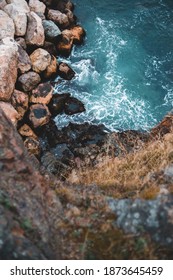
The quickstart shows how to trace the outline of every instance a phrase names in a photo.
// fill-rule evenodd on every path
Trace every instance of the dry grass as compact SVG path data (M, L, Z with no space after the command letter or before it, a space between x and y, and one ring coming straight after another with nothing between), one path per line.
M157 185L162 184L162 177L160 172L168 165L173 162L173 132L167 134L163 137L159 139L155 139L146 144L143 144L139 150L128 154L125 156L112 159L105 157L104 161L100 164L93 168L89 168L86 170L77 170L75 178L72 176L68 179L75 183L87 185L96 184L102 188L107 194L118 198L123 197L142 197L148 199L153 198L160 190Z

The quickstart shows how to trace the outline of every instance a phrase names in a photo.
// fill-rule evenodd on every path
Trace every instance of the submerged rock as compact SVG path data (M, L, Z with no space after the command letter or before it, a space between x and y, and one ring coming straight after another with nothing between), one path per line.
M86 111L85 110L84 104L79 100L73 97L69 97L66 101L65 103L64 110L64 111L67 115L71 115L79 113Z
M68 93L65 93L61 94L54 94L48 106L50 111L53 117L54 116L55 116L60 113L64 111L64 109L65 103L70 96L70 94Z

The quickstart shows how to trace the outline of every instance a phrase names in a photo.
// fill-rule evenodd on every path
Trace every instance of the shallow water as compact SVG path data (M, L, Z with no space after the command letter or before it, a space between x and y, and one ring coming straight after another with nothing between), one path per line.
M67 125L69 121L78 122L89 121L93 123L103 123L109 130L124 130L129 129L146 130L152 127L164 117L164 115L172 109L173 99L173 1L166 0L84 0L72 0L76 5L75 13L79 19L79 23L85 28L87 35L84 46L74 47L72 54L69 59L63 60L70 64L77 74L75 78L71 82L64 81L56 87L58 92L69 92L74 96L84 102L86 109L86 113L70 116L60 115L56 118L58 126Z

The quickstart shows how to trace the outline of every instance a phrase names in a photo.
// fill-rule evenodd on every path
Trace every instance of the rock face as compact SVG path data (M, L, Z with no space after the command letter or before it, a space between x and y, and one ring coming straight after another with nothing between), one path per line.
M60 77L66 80L71 80L75 75L75 73L71 67L66 63L63 63L63 62L59 64L59 68L58 73Z
M45 38L43 24L42 26L42 21L40 17L35 13L34 12L30 12L30 14L28 14L28 23L26 35L25 40L26 38L26 42L28 45L32 45L43 46L44 44Z
M20 119L18 118L20 118L18 113L10 103L4 102L1 101L0 104L0 108L11 121L14 125L16 125L18 120Z
M1 18L0 23L0 40L2 40L4 38L9 37L13 38L14 37L15 29L13 21L8 15L8 14L1 10L0 11L0 20Z
M173 207L171 207L173 200L172 194L167 196L160 196L154 200L150 201L143 200L139 199L133 200L128 199L124 200L116 200L110 199L109 204L110 208L116 213L117 219L115 223L117 226L123 229L125 233L130 233L136 235L144 233L149 233L149 234L153 240L163 245L170 246L173 248Z
M59 215L62 215L62 207L55 193L47 187L45 178L40 175L33 164L30 163L29 156L18 133L10 122L0 108L0 151L1 149L0 158L0 227L0 237L1 241L0 246L0 255L2 259L38 259L55 258L60 259L60 244L61 240L58 231ZM57 231L56 236L54 236L53 229Z
M61 11L50 9L48 12L48 19L54 21L58 26L59 27L63 29L69 27L70 23L69 22L68 16L66 14L59 12Z
M8 41L3 44L1 42L0 47L0 66L1 64L0 71L0 100L7 101L10 99L14 89L17 77L17 66L18 62L17 47L14 43L14 42L11 38L11 41Z
M25 11L20 6L13 3L14 4L9 4L5 6L4 10L13 20L15 28L15 35L18 36L24 36L26 32L27 24L27 16Z
M32 69L36 72L39 73L43 71L50 65L51 61L51 55L45 50L41 48L39 48L35 50L30 56L31 61L32 65Z
M24 74L19 77L18 81L20 84L23 90L27 92L32 90L40 83L41 79L39 75L39 74L36 73L32 71L28 71L30 72Z
M40 127L48 123L50 119L50 113L47 106L43 104L35 104L30 107L29 117L29 121L30 120L33 127L36 128Z
M12 95L11 101L14 108L15 108L19 115L20 119L22 119L28 108L28 101L29 99L27 94L23 92L16 90L15 89Z
M31 98L30 96L30 101L31 103L35 103L48 104L50 101L53 95L53 88L50 83L41 83L43 84L39 84L38 87L33 90L32 91Z
M52 21L50 20L43 20L43 25L45 33L45 38L48 40L54 41L57 37L61 35L61 32L57 25Z

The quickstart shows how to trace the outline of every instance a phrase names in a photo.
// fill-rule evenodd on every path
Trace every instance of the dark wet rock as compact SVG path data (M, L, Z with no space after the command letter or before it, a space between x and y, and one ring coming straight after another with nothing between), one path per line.
M55 76L57 74L58 64L57 59L56 57L52 55L51 57L51 61L49 66L48 66L44 72L44 76L45 78L49 78Z
M40 127L48 123L50 119L50 113L47 106L43 104L35 104L30 107L29 115L29 119L31 123L34 128Z
M52 41L56 40L57 37L61 35L61 32L57 25L52 21L50 20L43 20L43 25L45 33L45 36L46 40L47 40L50 41L48 40Z
M64 164L59 160L51 153L50 152L46 152L41 158L41 163L47 171L53 174L60 179L65 179L65 178L69 171L69 166L68 166Z
M85 110L84 104L79 100L73 97L69 97L66 101L65 103L64 110L64 111L67 115L71 115L79 113L86 111Z
M58 55L60 55L66 57L70 56L72 50L73 44L73 39L65 34L61 34L61 36L59 36L58 41L56 45L56 47Z
M31 61L28 54L27 53L23 48L23 47L19 45L18 48L18 68L20 72L20 73L24 74L22 73L28 72L31 68Z
M26 124L25 124L23 125L22 125L18 131L21 136L25 138L27 137L31 137L37 140L38 138L31 128Z
M30 97L30 101L31 103L35 103L48 104L50 101L53 95L53 88L49 82L45 83L43 83L39 84L36 88L32 90L32 93Z
M22 89L27 92L32 90L40 83L41 79L38 73L31 71L30 71L26 73L21 75L18 79L18 81Z
M161 245L171 246L173 249L173 198L172 194L167 196L158 196L156 199L147 201L148 200L137 199L133 200L129 199L122 200L108 199L109 206L113 212L115 212L117 218L115 222L115 226L117 226L122 229L123 229L126 234L140 235L146 233L155 241Z
M26 137L25 142L24 140L24 145L27 149L29 154L31 154L36 156L40 156L41 148L40 150L40 145L39 141L32 137Z
M55 45L53 43L45 41L44 45L43 46L44 49L50 54L56 56L57 55L57 51Z
M64 93L62 94L54 94L48 106L50 111L53 116L57 116L56 115L63 112L64 110L65 103L70 96L70 94L68 93Z
M22 119L28 108L28 103L29 99L28 94L25 93L21 91L15 90L14 91L12 95L11 102L13 106L16 110L18 113L20 117L20 119Z
M58 73L60 77L66 80L71 80L75 75L75 73L71 67L66 63L63 62L59 64L59 66Z
M58 259L61 257L61 248L60 250L61 239L58 228L60 220L59 218L62 214L62 207L56 195L49 187L49 178L45 179L45 177L41 176L36 169L34 164L31 164L29 155L24 147L23 142L21 138L12 124L5 116L0 109L0 165L0 218L0 237L1 241L0 246L0 256L4 259L43 259L47 258ZM56 230L56 235L54 234Z
M58 1L53 1L53 7L62 12L63 13L67 12L66 11L66 10L70 10L73 11L74 7L74 5L71 1L67 0L62 0Z
M70 23L67 15L57 10L50 9L49 8L47 17L50 21L51 20L57 24L59 28L64 29L70 26Z

